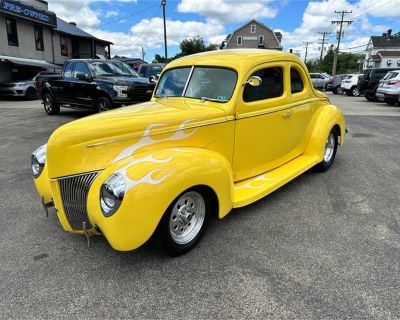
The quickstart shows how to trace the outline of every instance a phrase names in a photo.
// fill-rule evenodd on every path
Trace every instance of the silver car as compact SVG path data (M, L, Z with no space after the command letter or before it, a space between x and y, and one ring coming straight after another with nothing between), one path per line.
M385 76L380 82L378 86L375 94L378 101L384 101L390 105L394 105L399 102L400 92L400 70L394 70L388 72Z
M37 98L35 84L33 80L19 80L12 82L0 83L0 96L15 97L21 97L25 98L29 100L34 100Z
M310 73L310 77L314 87L317 89L326 89L326 87L328 83L331 78L332 77L325 73Z

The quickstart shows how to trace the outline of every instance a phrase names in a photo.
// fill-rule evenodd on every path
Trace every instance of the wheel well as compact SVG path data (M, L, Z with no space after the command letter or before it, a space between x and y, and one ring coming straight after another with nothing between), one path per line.
M339 145L341 142L341 134L342 136L340 128L341 127L337 124L335 124L332 129L333 130L335 131L339 139Z
M218 218L219 210L219 205L218 198L215 192L211 187L204 185L199 185L189 189L195 190L201 193L204 197L208 205L210 206L211 216L214 216Z
M94 103L96 104L94 105L97 105L98 100L103 97L108 99L110 102L111 103L112 103L112 99L109 94L103 91L98 94Z

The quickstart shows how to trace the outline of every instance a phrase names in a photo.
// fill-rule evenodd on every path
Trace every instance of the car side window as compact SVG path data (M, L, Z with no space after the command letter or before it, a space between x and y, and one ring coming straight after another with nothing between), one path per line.
M299 73L295 68L291 68L290 70L291 84L291 93L297 93L303 91L304 87L302 79Z
M283 73L282 68L276 67L258 70L250 76L257 76L261 78L262 82L259 86L253 86L246 84L243 94L243 100L246 102L250 102L268 99L283 96Z
M77 64L76 62L74 73L74 78L77 78L77 74L80 73L82 73L86 75L86 76L90 76L91 74L89 69L85 63L79 62Z
M73 65L73 63L68 63L65 65L64 72L64 77L72 77Z

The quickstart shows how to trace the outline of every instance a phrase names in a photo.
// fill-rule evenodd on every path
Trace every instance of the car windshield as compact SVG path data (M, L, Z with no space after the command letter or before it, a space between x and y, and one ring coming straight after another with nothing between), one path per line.
M119 61L97 61L89 63L90 68L94 76L120 76L139 77L139 75L127 64L123 63Z
M164 73L158 83L156 91L156 97L178 97L182 96L195 99L208 100L222 103L229 101L233 93L237 79L237 73L234 71L229 69L213 67L194 67L192 72L192 67L184 67L169 70Z

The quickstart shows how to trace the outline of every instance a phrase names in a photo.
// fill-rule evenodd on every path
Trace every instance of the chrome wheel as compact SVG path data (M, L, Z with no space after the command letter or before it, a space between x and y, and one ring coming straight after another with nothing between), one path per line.
M48 95L47 94L44 98L44 106L45 110L47 113L51 113L53 108L53 103L51 97Z
M335 146L336 142L334 134L331 132L329 135L325 145L324 157L324 161L326 162L330 162L334 153L335 149Z
M181 196L175 203L170 215L169 224L169 230L171 237L176 244L184 245L190 242L198 235L201 230L205 220L206 208L206 204L202 195L195 191L189 191Z

